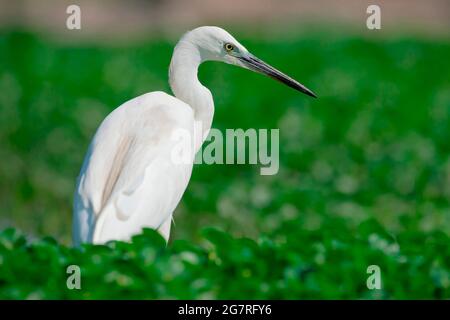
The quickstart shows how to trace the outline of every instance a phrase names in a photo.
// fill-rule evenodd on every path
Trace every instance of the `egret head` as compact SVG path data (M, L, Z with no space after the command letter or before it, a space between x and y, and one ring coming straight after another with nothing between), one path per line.
M211 60L224 62L242 67L268 76L312 97L317 97L313 92L300 83L251 54L248 50L226 31L218 27L206 26L194 29L185 35L184 40L188 41L196 47L199 51L203 61Z

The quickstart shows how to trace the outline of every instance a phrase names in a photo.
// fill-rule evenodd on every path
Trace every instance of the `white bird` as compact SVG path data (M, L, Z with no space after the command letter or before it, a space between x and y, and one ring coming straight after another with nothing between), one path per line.
M132 236L141 232L144 227L158 230L167 241L169 237L172 217L174 211L188 185L193 165L194 157L187 163L175 163L170 155L176 143L171 137L174 131L181 129L193 133L195 122L201 122L204 140L210 130L213 118L214 106L211 92L199 82L197 75L198 67L202 62L210 60L225 62L265 74L283 83L308 95L315 97L314 93L301 84L255 57L231 35L221 28L205 26L197 28L185 34L175 47L170 65L169 78L170 85L175 97L159 91L144 94L126 102L110 113L100 125L90 145L78 178L74 201L73 226L73 240L75 245L85 242L98 244L113 240L129 241ZM194 152L199 149L204 141L198 141L194 147Z

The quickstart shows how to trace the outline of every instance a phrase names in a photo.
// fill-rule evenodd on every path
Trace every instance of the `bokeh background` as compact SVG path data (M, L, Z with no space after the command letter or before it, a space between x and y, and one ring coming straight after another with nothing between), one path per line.
M450 233L450 33L450 2L444 0L422 1L415 0L379 1L283 1L267 0L235 1L162 1L100 1L0 0L0 229L11 227L22 230L30 240L50 236L63 244L70 245L72 199L77 175L90 140L104 117L124 101L146 92L157 90L169 91L167 73L173 47L182 33L199 25L216 25L226 28L254 54L296 78L318 94L319 99L313 100L262 76L224 64L206 63L200 70L200 79L213 93L216 106L214 128L280 128L280 172L274 176L260 176L258 166L236 165L196 165L188 189L175 213L172 240L181 239L194 243L201 242L200 229L214 226L234 236L257 239L263 235L278 243L309 241L305 234L340 233L349 237L368 221L376 222L393 241L402 234L412 235L407 245L420 255L430 237L437 232L445 242L441 256L426 262L435 268L431 275L441 290L435 297L449 291L448 240ZM65 26L67 5L80 4L82 12L82 29L69 31ZM382 11L382 29L374 31L366 29L366 9L369 4L379 4ZM389 254L392 248L372 237L368 243Z

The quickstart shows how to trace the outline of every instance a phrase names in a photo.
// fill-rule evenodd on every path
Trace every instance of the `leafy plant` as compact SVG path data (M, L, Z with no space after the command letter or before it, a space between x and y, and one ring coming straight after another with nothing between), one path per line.
M214 229L202 230L202 245L194 245L186 241L177 240L167 247L162 237L153 230L144 229L143 233L134 237L132 243L114 242L99 246L84 245L80 248L67 248L48 238L30 243L14 229L8 229L0 233L0 297L11 299L213 299L297 299L326 298L365 299L450 298L450 268L448 237L441 233L412 237L406 233L395 239L374 222L368 222L361 225L353 235L334 224L327 224L323 229L312 232L299 232L295 235L288 235L286 242L275 242L263 236L256 241L246 238L235 238L224 232ZM369 290L365 282L369 276L367 269L369 265L378 265L381 271L382 286L380 290ZM81 271L81 289L68 289L66 282L70 275L66 273L68 265L78 265ZM424 251L414 250L417 242L425 244Z

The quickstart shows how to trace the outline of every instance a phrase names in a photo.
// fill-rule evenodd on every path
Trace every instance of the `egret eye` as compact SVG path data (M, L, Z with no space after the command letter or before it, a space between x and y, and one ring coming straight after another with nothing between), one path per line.
M228 52L230 52L234 50L234 45L230 43L226 43L224 46L225 50Z

